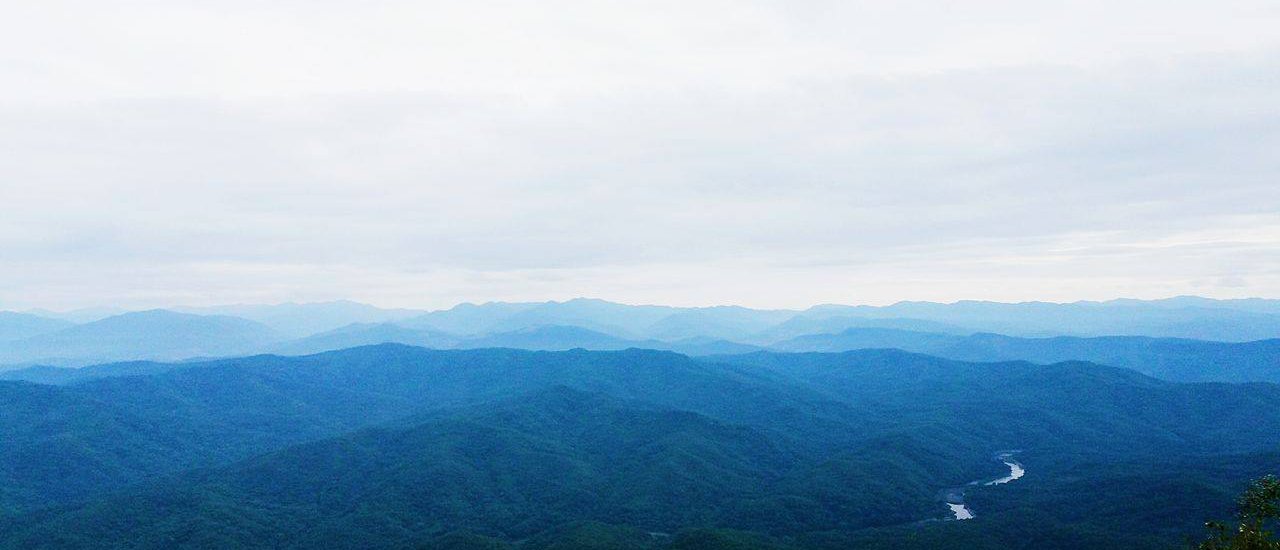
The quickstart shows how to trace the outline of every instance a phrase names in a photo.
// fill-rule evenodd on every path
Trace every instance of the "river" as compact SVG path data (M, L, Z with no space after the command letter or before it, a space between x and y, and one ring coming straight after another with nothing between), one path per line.
M989 486L1005 484L1021 478L1025 475L1025 468L1011 458L1016 451L998 453L997 459L1002 461L1010 470L1009 475L985 482L979 481L972 482L968 485L981 485ZM955 520L966 520L974 518L974 513L964 502L964 488L957 488L946 491L945 502L952 512Z
M986 485L998 485L1007 483L1020 478L1025 474L1025 469L1019 464L1011 460L1008 455L1002 455L1001 459L1010 469L1010 474L1007 476L987 482Z
M949 503L946 505L950 508L954 515L954 520L964 520L971 519L974 517L971 511L967 508L965 504L959 504Z

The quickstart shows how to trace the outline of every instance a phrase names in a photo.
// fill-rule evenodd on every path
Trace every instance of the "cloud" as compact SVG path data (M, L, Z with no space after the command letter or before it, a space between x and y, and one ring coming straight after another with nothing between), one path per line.
M1280 12L1263 2L1206 11L1196 3L1082 5L1077 11L990 2L959 14L931 4L691 3L644 9L578 4L419 8L409 4L259 4L138 3L106 14L90 3L73 19L47 8L24 7L27 24L4 40L25 43L30 54L0 76L21 83L0 93L0 196L6 206L0 221L0 307L172 304L353 297L393 305L440 306L463 300L598 296L630 301L798 306L814 302L978 298L1097 298L1187 293L1199 281L1238 277L1248 284L1219 289L1225 293L1280 294L1280 234L1270 230L1280 206L1280 105L1277 101L1280 45L1268 30Z

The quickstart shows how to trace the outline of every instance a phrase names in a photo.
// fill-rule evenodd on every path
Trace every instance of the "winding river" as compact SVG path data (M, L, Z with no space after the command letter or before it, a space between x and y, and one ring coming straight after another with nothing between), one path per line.
M1010 469L1010 475L987 482L985 485L998 485L1007 483L1025 476L1025 469L1019 464L1011 460L1009 455L1002 455L1001 459Z
M980 480L972 482L968 485L972 486L981 484L987 486L1006 484L1023 477L1026 472L1024 467L1012 458L1017 451L1010 451L997 454L997 459L1003 462L1010 470L1009 475L985 482ZM944 492L944 499L953 514L953 520L966 520L974 518L974 513L964 504L964 488L954 488Z

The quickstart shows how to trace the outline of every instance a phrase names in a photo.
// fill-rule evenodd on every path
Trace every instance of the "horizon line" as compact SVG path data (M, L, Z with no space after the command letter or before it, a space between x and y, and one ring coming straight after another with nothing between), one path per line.
M697 309L738 308L757 311L802 312L824 307L846 307L882 309L908 304L956 305L971 304L1028 305L1032 304L1059 305L1109 304L1119 302L1140 302L1147 303L1164 302L1182 299L1193 299L1215 302L1280 301L1280 299L1257 296L1230 298L1217 298L1187 293L1157 298L1142 298L1120 297L1093 300L1085 299L1067 301L1037 300L1007 301L979 299L959 299L951 301L921 300L905 299L883 304L823 302L797 308L754 307L738 304L680 305L649 303L632 303L588 296L582 296L560 300L555 299L519 301L498 300L476 301L460 301L449 307L435 308L380 305L348 298L308 301L289 300L277 302L238 302L203 305L174 304L159 306L133 308L113 305L99 305L65 309L34 307L19 309L0 308L0 312L22 313L31 315L52 314L60 315L93 312L111 311L108 316L129 313L164 310L177 312L223 308L305 306L345 304L375 308L386 311L401 310L418 313L429 313L447 311L465 306L565 304L580 301L600 302L627 307L658 307L676 309Z

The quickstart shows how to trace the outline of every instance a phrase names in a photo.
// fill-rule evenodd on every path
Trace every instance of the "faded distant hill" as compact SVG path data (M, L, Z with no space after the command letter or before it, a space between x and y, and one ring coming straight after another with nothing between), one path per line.
M519 331L548 326L575 326L626 339L678 340L696 337L742 340L795 316L797 312L789 310L759 310L735 306L723 306L690 308L644 305L626 305L595 299L580 298L563 302L462 304L451 309L427 313L398 323L412 328L428 328L456 334L469 335Z
M678 311L678 308L663 306L634 306L587 298L580 298L562 302L520 303L493 302L482 304L461 304L450 309L427 313L399 323L413 328L428 328L463 335L479 335L488 333L516 331L551 325L576 326L621 337L634 337L644 334L649 326Z
M793 317L796 312L788 310L758 310L735 306L720 306L714 307L684 309L661 320L648 328L647 336L658 339L671 340L699 337L706 337L737 340L753 340L752 336L768 329Z
M226 316L203 316L163 310L153 310L123 314L7 343L0 350L0 363L43 363L65 365L79 365L113 361L146 359L175 360L197 357L228 356L257 352L280 337L277 333L264 325L244 319Z
M273 346L269 352L285 355L300 355L367 345L394 343L437 349L467 349L502 348L554 351L575 349L598 350L650 349L672 351L688 355L705 355L743 353L761 350L759 347L709 338L693 338L674 341L636 340L623 338L577 326L549 325L495 333L474 337L462 337L433 330L408 328L395 324L386 323L373 325L358 324Z
M649 349L675 352L691 356L750 352L762 349L757 347L713 338L691 338L669 341L649 339L641 340L630 340L574 326L544 326L493 334L478 338L462 340L454 347L461 349L506 348L553 351L580 349L601 351L635 349Z
M893 347L966 359L1092 360L1131 367L1159 376L1198 380L1199 372L1216 380L1271 379L1266 349L1228 354L1211 376L1204 362L1214 354L1182 351L1133 351L1139 344L1124 344L1129 351L1117 356L1094 347L1056 345L1057 352L1042 357L1022 347L1011 353L1005 344L988 343L979 351L939 350L919 343L935 337L890 332L894 330L962 338L981 333L995 333L1017 338L1132 336L1241 343L1280 338L1280 300L1225 300L1185 297L1152 301L1124 300L1068 303L905 302L883 307L822 305L802 311L754 309L736 306L704 307L636 306L583 298L562 302L462 304L450 309L425 313L404 309L384 309L353 302L224 306L194 310L238 315L190 315L174 321L141 322L152 311L116 316L75 327L61 321L23 314L0 314L0 365L45 362L66 366L122 360L159 359L171 360L256 353L302 354L390 342L434 348L510 347L532 349L624 349L630 347L673 350L694 355L738 353L762 349L849 349L869 347ZM136 329L125 328L131 322L143 323ZM840 333L847 342L829 337Z
M1217 381L1221 382L1280 381L1280 338L1248 342L1219 342L1173 338L1156 338L1135 336L1023 338L987 333L966 336L887 329L850 329L840 333L807 335L774 344L773 349L796 352L801 351L835 352L876 348L893 348L959 360L984 362L1018 360L1046 363L1077 360L1129 368L1160 379L1188 382Z
M1118 305L1124 304L1139 305L1144 304L1157 307L1177 308L1195 308L1230 309L1260 313L1280 314L1280 300L1257 298L1229 299L1214 299L1195 296L1180 296L1164 299L1143 301L1130 299L1119 299L1106 302Z
M567 350L576 348L598 350L619 350L635 347L658 348L662 343L633 341L577 326L542 326L470 337L459 336L431 329L412 328L390 323L376 324L356 324L274 346L269 352L285 355L303 355L353 347L389 343L402 344L434 349L458 349L503 348L538 350Z
M0 311L0 342L4 342L22 339L70 327L73 323L63 320L48 318L32 314L4 311Z
M756 339L773 342L810 334L828 334L840 332L853 328L877 328L959 335L972 334L979 331L942 322L921 319L888 317L884 318L837 315L824 315L820 309L811 309L804 314L794 316L786 321L770 328L758 335Z
M679 309L665 306L626 305L595 299L580 298L563 302L548 302L524 309L493 324L490 332L517 331L536 327L556 325L565 326L576 326L628 338L641 337L647 334L648 327L654 323L673 314Z
M492 334L477 338L464 340L459 343L457 347L467 349L494 348L509 348L554 351L560 351L578 348L600 350L620 350L635 347L655 347L642 345L642 343L620 338L578 326L557 326L536 327Z
M886 328L965 335L983 331L1027 337L1050 336L1146 336L1241 342L1280 337L1280 300L1215 300L1190 296L1154 301L1120 300L1101 302L1050 303L1046 302L1005 303L965 301L948 304L928 302L903 302L888 306L819 305L805 310L761 310L735 306L705 307L632 306L593 299L577 299L564 302L462 304L451 309L431 312L395 322L410 328L429 329L453 334L475 336L554 325L576 326L626 339L654 339L668 341L696 337L720 339L760 345L812 333L835 333L850 328Z
M306 303L286 303L266 305L245 304L207 307L177 307L174 311L205 315L222 315L244 318L263 324L285 336L297 338L337 329L355 323L382 323L409 318L421 314L419 310L399 309L385 309L352 301L341 301Z
M279 344L271 348L269 352L284 355L302 355L361 346L388 343L397 343L428 348L445 349L455 347L461 339L457 336L433 330L409 328L391 323L357 323L303 338Z
M126 309L115 307L92 307L61 311L56 311L44 309L34 309L24 312L31 314L52 319L56 319L78 324L95 321L128 312Z
M1131 335L1243 342L1280 337L1280 300L1217 300L1183 297L1156 301L1120 300L1100 302L1049 303L1043 302L1003 303L975 301L963 301L950 304L927 302L904 302L882 307L828 305L813 308L801 315L837 316L869 318L909 318L949 324L979 331L1024 336L1072 335L1077 336Z

